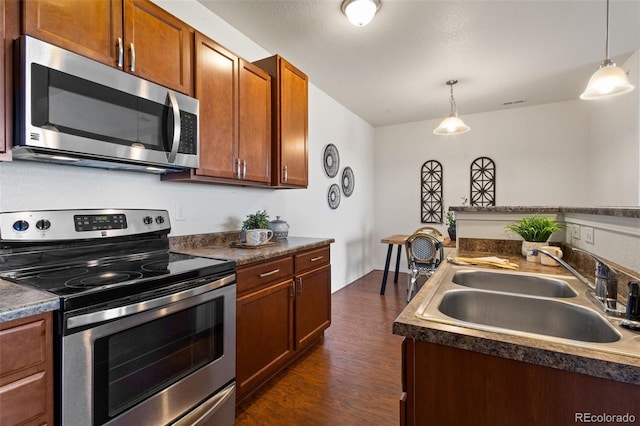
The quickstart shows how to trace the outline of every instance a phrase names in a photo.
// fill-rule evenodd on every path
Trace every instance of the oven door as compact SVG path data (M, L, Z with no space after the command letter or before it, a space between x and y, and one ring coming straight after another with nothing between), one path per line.
M178 421L192 410L203 411L203 407L211 407L202 418L212 417L217 411L232 417L215 423L220 424L233 424L235 364L235 312L236 296L235 273L222 279L177 293L142 302L66 318L67 334L62 339L62 399L61 424L68 425L92 424L161 425ZM82 330L73 333L74 327Z

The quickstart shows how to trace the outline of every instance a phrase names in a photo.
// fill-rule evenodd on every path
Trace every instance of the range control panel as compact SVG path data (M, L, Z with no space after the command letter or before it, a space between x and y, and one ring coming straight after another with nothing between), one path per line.
M88 209L84 210L49 210L0 213L0 241L47 241L85 239L136 235L159 231L170 232L170 222L168 212L164 210L122 209Z

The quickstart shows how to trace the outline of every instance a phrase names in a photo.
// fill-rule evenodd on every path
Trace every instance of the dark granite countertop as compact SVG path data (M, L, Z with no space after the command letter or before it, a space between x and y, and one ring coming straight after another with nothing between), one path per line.
M229 247L229 236L237 235L232 233L228 235L222 234L208 234L188 236L170 237L172 252L196 256L220 259L234 260L237 266L244 265L294 253L304 250L321 247L335 242L334 238L318 238L296 237L290 236L278 244L257 248L241 248Z
M4 280L0 280L0 322L4 322L58 309L60 304L58 297L50 293L12 283Z
M483 207L461 206L452 206L448 209L458 212L485 212L508 213L573 213L621 217L636 218L640 218L640 207L636 206L613 206L591 207L573 207L551 206L503 206Z
M447 273L447 269L453 267L446 261L416 295L394 322L392 333L415 339L506 358L633 384L640 385L640 333L632 333L638 337L631 337L638 345L638 356L609 352L528 337L523 337L497 332L484 331L431 321L417 317L415 313L431 289L438 284L439 279ZM520 265L519 271L560 275L568 275L562 268L542 265L526 262L522 256L498 255ZM478 257L493 255L486 252L461 252L453 251L450 256Z

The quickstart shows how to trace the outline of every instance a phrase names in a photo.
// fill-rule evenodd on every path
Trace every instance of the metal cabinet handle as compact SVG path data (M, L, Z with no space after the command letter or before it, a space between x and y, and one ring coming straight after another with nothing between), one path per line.
M135 63L136 59L135 52L134 44L132 43L130 43L130 47L131 63L130 71L133 72L135 72Z
M315 262L322 259L325 256L320 256L310 259L310 262Z
M291 280L291 297L295 298L293 299L295 300L296 287L295 286L295 280Z
M237 157L236 164L236 171L237 179L241 179L241 160L238 158Z
M124 52L123 41L121 37L118 37L117 41L118 53L118 61L117 65L119 68L123 68L124 64Z
M279 270L281 269L276 269L269 272L263 273L262 273L258 276L261 278L267 277L275 274L281 271Z
M284 167L284 177L283 181L286 182L288 181L288 168L286 164Z
M298 280L299 284L299 286L298 293L301 294L302 292L303 284L303 280L301 276Z
M242 178L245 179L246 179L247 165L247 164L246 160L243 160L243 174Z

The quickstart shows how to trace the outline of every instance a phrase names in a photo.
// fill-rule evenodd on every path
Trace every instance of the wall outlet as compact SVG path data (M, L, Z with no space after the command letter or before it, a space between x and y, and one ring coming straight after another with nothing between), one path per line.
M176 221L185 221L186 219L186 208L185 206L180 204L176 204L175 209L175 217Z
M570 233L570 236L572 240L579 240L580 238L580 226L576 224L570 224L572 225L567 225L571 228L569 229Z
M593 246L594 242L594 228L590 227L583 226L581 230L582 230L584 238L585 243L592 244Z

